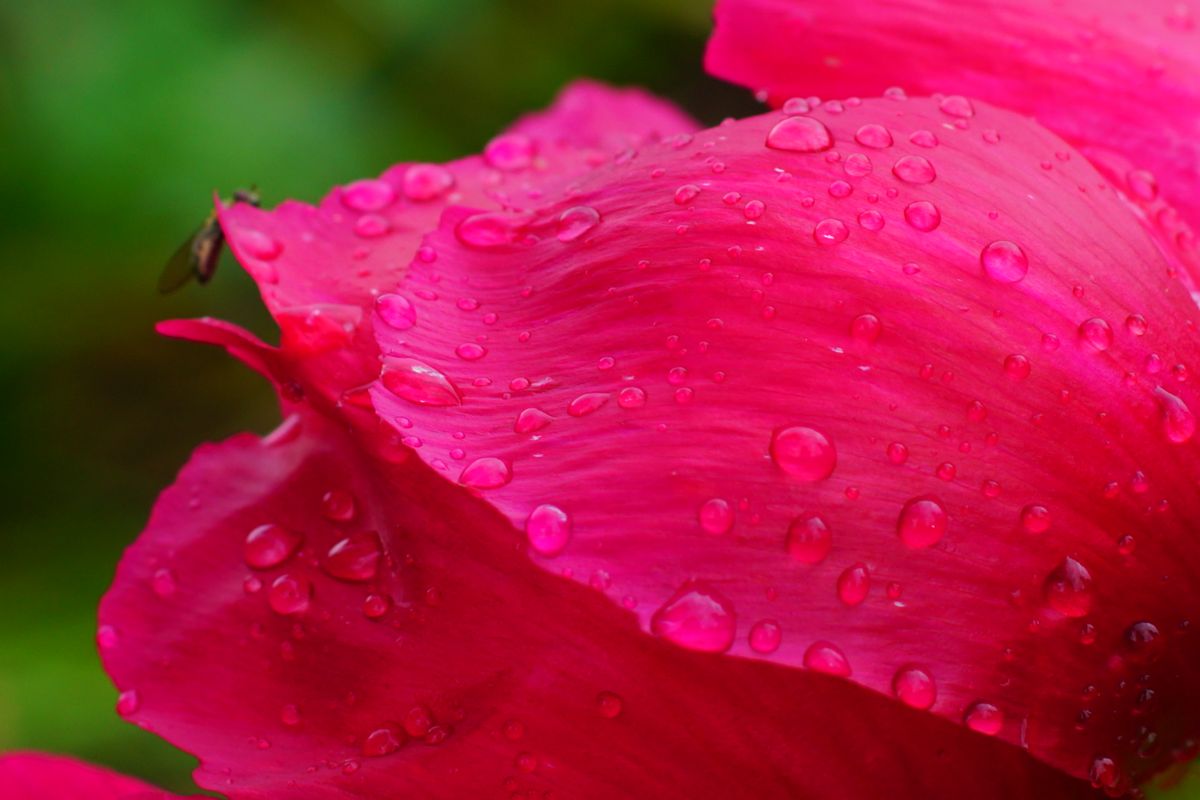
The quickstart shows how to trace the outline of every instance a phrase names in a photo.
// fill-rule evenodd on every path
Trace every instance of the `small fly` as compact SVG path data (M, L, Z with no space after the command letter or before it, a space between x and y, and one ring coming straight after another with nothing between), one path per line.
M194 234L181 245L166 264L158 280L158 292L165 294L178 290L194 278L199 284L205 284L214 276L224 244L224 235L214 210ZM260 207L260 196L255 188L235 190L232 203L241 202Z

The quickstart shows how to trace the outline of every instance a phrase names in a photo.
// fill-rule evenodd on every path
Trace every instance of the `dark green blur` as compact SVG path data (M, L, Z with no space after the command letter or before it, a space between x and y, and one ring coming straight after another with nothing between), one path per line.
M0 750L27 748L75 754L177 790L189 790L192 759L118 719L111 709L116 695L99 667L93 646L95 608L124 546L139 532L153 500L198 442L273 426L275 406L264 384L219 351L160 339L151 329L158 319L209 314L237 321L271 339L273 332L247 276L227 261L211 285L160 298L153 288L162 263L210 210L212 193L257 183L268 206L288 197L316 200L333 184L376 174L396 160L443 160L478 151L486 140L520 113L545 105L562 84L580 75L645 86L676 100L707 123L755 110L746 93L704 77L700 58L710 22L708 0L341 0L326 3L259 0L9 0L0 6L0 448Z

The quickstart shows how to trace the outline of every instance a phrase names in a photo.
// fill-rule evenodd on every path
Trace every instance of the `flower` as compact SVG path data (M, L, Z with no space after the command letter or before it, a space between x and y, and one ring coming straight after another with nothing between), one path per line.
M158 790L137 780L67 758L34 753L15 752L0 755L0 783L4 788L7 800L47 800L53 798L86 798L90 800L171 800L178 797Z
M274 433L202 446L159 501L101 604L98 642L123 715L201 758L197 783L237 798L466 797L1070 797L1123 791L1189 753L1198 709L1193 617L1197 604L1195 391L1188 378L1199 351L1186 243L1140 213L1080 151L1026 117L977 100L886 96L817 104L806 101L706 130L648 95L579 83L548 112L522 120L473 157L447 165L405 164L334 190L319 206L220 207L221 226L281 329L278 348L214 319L164 322L164 334L224 346L276 386L284 421Z

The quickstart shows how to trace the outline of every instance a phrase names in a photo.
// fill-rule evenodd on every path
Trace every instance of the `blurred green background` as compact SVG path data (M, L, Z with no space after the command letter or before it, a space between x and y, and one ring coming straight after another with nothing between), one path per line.
M0 367L3 458L0 467L0 749L29 748L76 754L177 790L188 790L193 760L117 718L112 710L115 694L99 667L93 646L95 608L124 546L139 532L153 500L198 442L273 426L275 405L265 385L218 350L161 340L151 330L158 319L209 314L237 321L270 338L272 331L248 277L227 262L212 285L162 297L153 290L160 266L211 208L211 192L257 183L269 205L288 197L316 200L333 184L375 174L396 160L444 160L479 151L488 138L521 113L544 106L563 83L581 76L650 87L710 123L757 108L745 92L704 77L700 59L710 24L708 0L345 0L324 3L275 0L44 0L25 2L0 2L0 264Z

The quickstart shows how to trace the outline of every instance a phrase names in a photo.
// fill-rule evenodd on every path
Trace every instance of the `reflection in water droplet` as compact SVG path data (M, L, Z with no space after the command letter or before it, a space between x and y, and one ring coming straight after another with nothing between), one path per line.
M400 398L419 405L440 406L452 406L462 404L462 399L460 393L444 374L427 364L412 358L388 358L384 360L381 378L384 387Z

